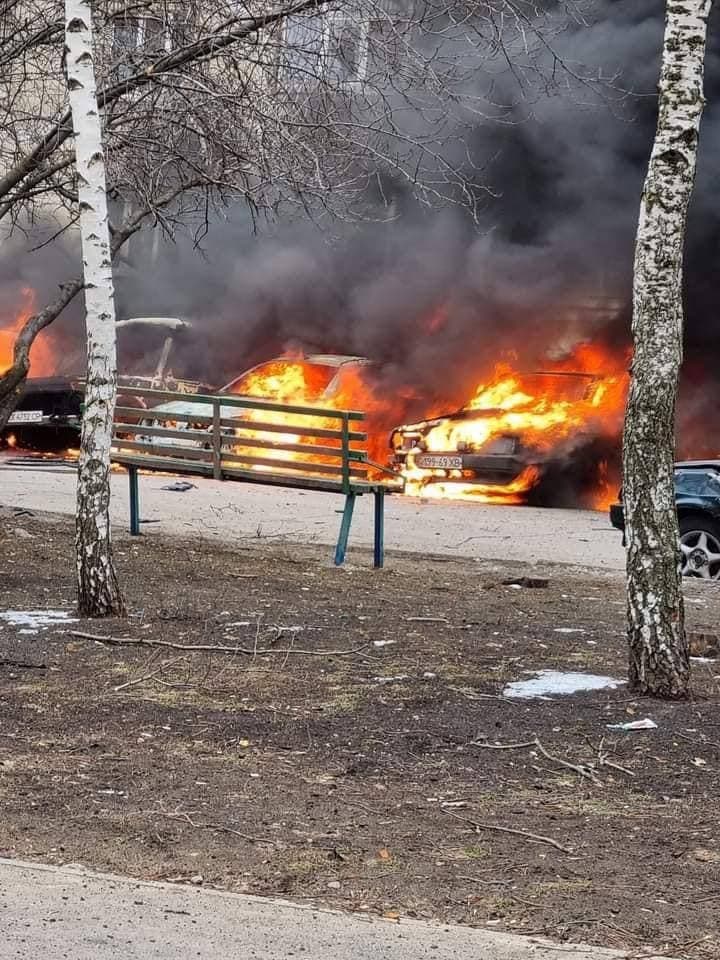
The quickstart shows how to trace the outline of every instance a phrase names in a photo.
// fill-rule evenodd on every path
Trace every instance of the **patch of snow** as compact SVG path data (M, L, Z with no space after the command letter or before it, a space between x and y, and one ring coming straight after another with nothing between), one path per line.
M579 692L603 689L614 689L623 685L626 681L605 676L571 672L565 672L549 670L543 670L537 672L527 680L515 681L507 684L503 691L503 696L508 698L529 699L534 698L547 699L549 695L569 695Z
M9 610L0 613L0 619L11 625L23 628L19 633L34 633L52 626L68 623L77 623L78 619L71 616L71 612L66 610L29 610L23 611Z

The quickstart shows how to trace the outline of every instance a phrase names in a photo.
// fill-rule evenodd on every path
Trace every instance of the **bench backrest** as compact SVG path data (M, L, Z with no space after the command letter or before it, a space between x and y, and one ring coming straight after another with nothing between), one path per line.
M390 488L399 482L392 472L368 462L366 434L356 428L366 416L360 412L281 403L232 395L193 395L146 388L123 388L122 405L115 408L113 462L150 469L204 475L219 479L237 479L348 492L356 485L367 483L379 472L391 475Z

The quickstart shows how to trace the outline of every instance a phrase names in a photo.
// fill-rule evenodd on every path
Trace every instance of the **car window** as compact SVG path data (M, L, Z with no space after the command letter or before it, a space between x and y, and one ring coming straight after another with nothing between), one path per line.
M720 475L712 471L692 469L676 471L675 476L676 491L679 495L690 496L720 496Z

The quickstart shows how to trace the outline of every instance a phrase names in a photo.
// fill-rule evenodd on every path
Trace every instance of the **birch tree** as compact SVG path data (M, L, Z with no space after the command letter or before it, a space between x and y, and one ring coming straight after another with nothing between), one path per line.
M82 253L87 345L87 374L78 475L76 521L76 561L79 612L89 617L123 613L123 602L113 562L109 511L110 497L110 452L117 377L114 297L103 144L95 81L92 16L89 0L65 0L65 55L67 86L73 125L80 236Z
M686 697L689 683L689 658L684 623L679 536L674 487L675 411L678 379L683 353L683 313L682 292L683 256L687 211L694 183L700 123L704 104L703 84L707 21L713 0L667 0L664 44L659 89L659 111L657 129L642 197L635 253L632 328L634 351L624 433L623 482L627 543L627 594L630 684L639 693L674 699Z

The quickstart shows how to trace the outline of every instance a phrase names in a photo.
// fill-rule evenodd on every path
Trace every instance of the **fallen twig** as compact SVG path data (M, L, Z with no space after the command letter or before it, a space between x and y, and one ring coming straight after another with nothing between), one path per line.
M602 786L602 782L596 775L590 766L582 764L576 764L569 762L550 754L543 746L541 742L536 737L535 742L535 746L540 753L547 759L564 767L571 770L580 776L590 780L594 784L598 786Z
M594 764L575 764L551 754L546 750L540 740L536 736L535 740L502 744L494 744L476 740L471 745L485 749L500 750L528 749L532 748L537 749L540 754L550 761L566 768L576 773L583 778L590 780L595 786L602 786L603 782L596 774ZM606 754L600 750L597 763L599 767L609 767L624 773L631 777L635 774L626 768L608 759Z
M534 747L536 740L531 741L517 742L503 744L494 744L482 741L473 741L472 745L485 749L500 750L508 750Z
M266 649L258 649L224 645L202 644L187 645L171 641L140 638L117 637L97 635L79 631L70 631L71 636L109 645L126 646L161 647L189 652L214 652L228 654L242 654L250 656L255 656L275 654L289 654L311 656L346 656L359 652L368 646L368 641L355 648L328 650L310 650L295 648L282 649L278 648Z
M475 828L476 832L488 831L505 833L523 838L532 843L546 844L551 846L566 854L573 854L572 850L564 846L552 838L513 828L499 826L471 820L454 813L450 810L444 808L443 812L450 816Z
M467 690L461 687L448 685L447 689L451 690L458 693L463 697L471 701L492 700L503 702L513 706L518 706L517 702L500 695L494 695L476 692Z
M118 692L122 690L139 684L147 680L156 678L158 674L163 672L163 670L185 659L183 656L175 659L162 665L152 672L138 678L133 679L124 683L114 687L114 692Z
M199 823L192 820L188 814L184 813L178 813L174 814L166 813L161 814L169 819L188 823L192 827L196 829L206 829L233 834L249 842L277 845L277 841L271 838L259 837L246 834L220 824L206 823Z

